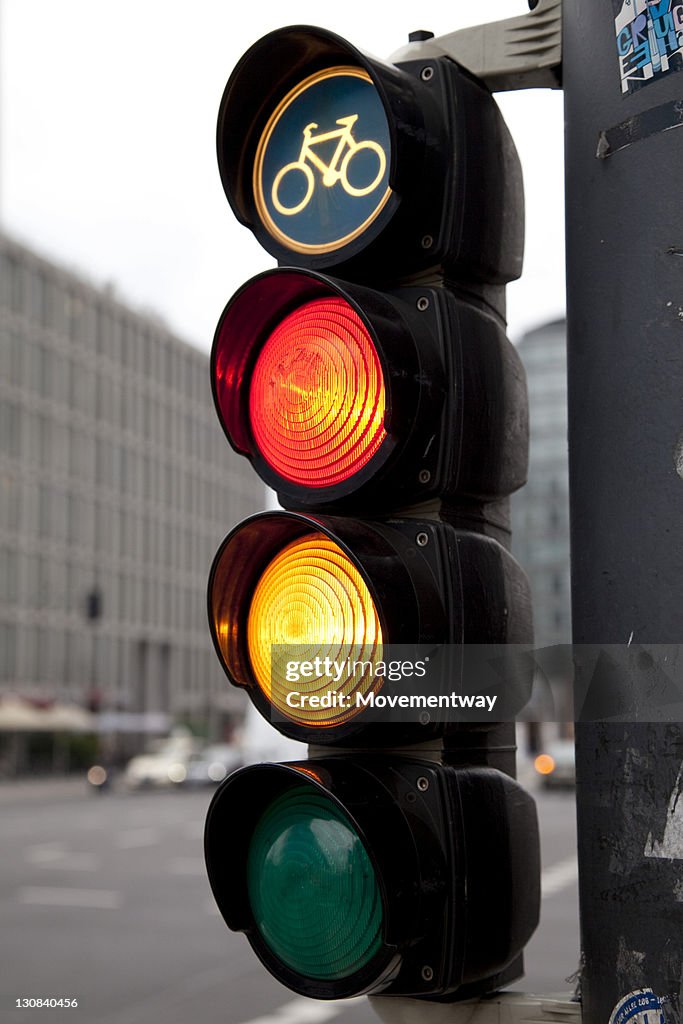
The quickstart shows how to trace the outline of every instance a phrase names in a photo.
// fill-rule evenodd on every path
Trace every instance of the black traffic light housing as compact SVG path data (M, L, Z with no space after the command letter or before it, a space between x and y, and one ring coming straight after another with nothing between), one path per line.
M261 960L276 978L300 994L325 1000L372 993L438 998L457 992L461 998L476 996L516 977L516 958L537 925L539 904L539 868L536 850L528 843L537 828L534 802L513 779L491 768L456 769L409 758L380 759L365 755L354 759L323 758L288 764L251 766L230 776L218 790L209 809L205 834L205 851L210 883L221 913L230 929L244 931ZM357 970L349 966L343 977L315 977L278 957L268 941L269 921L258 921L248 882L251 838L265 809L293 786L311 788L344 815L370 858L380 893L381 937L372 956ZM314 822L297 847L302 861L306 856L305 843L316 831ZM279 898L297 900L300 893L288 894L286 884ZM311 856L311 872L318 866ZM322 903L315 912L326 913Z
M350 695L327 716L303 715L286 703L287 692L297 689L293 682L286 685L275 666L279 651L274 650L269 686L263 689L252 666L248 638L251 598L265 570L276 554L293 541L316 532L329 537L354 564L365 581L380 620L384 661L433 659L422 686L415 676L367 680L363 692L401 695L410 686L419 693L487 692L492 679L481 670L501 659L506 645L532 645L531 600L526 575L496 539L429 519L392 519L385 522L284 512L266 512L244 521L227 536L214 559L208 586L208 608L211 633L217 655L231 683L244 688L260 713L287 737L315 744L390 746L420 742L448 733L456 722L467 720L467 713L433 714L426 721L414 710L381 722L377 711L356 701L357 684L318 676L308 688L313 694L330 690ZM502 668L505 685L497 687L497 712L508 720L523 708L531 696L532 661L508 662ZM306 657L306 646L289 643L280 651L284 661ZM361 658L360 645L350 645L346 658Z
M493 502L519 488L526 481L528 440L525 374L520 359L496 317L457 298L443 287L409 287L381 291L298 269L290 268L266 272L243 285L228 303L220 319L212 346L211 375L214 399L219 418L233 449L248 457L263 480L276 491L285 508L348 510L370 508L377 512L414 505L438 497L452 504ZM302 482L289 480L270 464L255 440L249 417L249 393L254 367L266 339L289 313L322 296L339 297L356 312L364 324L380 361L386 390L385 439L368 464L341 482L318 486L313 471L301 472Z
M523 250L523 195L520 164L506 125L488 89L464 69L446 58L392 65L369 57L332 32L309 26L294 26L266 35L245 53L229 79L220 106L217 135L218 162L223 186L237 219L253 231L261 244L282 264L320 270L333 266L340 277L388 283L435 268L459 290L487 296L490 303L499 308L499 294L489 286L500 286L520 276ZM252 170L263 133L279 104L302 81L316 72L335 67L360 69L368 75L385 111L391 150L388 160L390 196L367 229L341 247L320 253L277 238L264 224L255 193Z
M268 971L295 991L324 1000L370 992L449 1000L488 994L522 974L521 951L537 923L539 898L538 831L533 801L514 781L514 716L530 695L532 661L516 648L533 642L527 578L509 553L508 496L526 481L528 435L525 378L519 358L504 334L504 285L521 274L524 209L519 158L493 98L483 84L447 57L387 65L324 29L296 25L267 35L245 53L227 83L218 114L217 147L221 182L234 212L281 266L244 284L227 304L216 331L211 357L212 397L232 448L248 458L288 511L253 516L228 533L211 568L208 597L211 638L227 676L283 734L315 745L310 761L245 768L226 780L216 794L207 817L205 848L211 886L228 927L245 932ZM441 697L486 688L479 671L493 664L498 719L437 714L377 717L353 700L359 694L398 699L412 684L372 673L405 644L416 658L431 654L440 667L427 689ZM323 653L343 664L337 687L308 662ZM288 699L299 685L319 703L294 711ZM306 686L289 679L289 656L306 666ZM345 915L352 904L366 924L359 931ZM325 690L344 699L329 710L319 699ZM307 914L293 927L301 894L307 893Z

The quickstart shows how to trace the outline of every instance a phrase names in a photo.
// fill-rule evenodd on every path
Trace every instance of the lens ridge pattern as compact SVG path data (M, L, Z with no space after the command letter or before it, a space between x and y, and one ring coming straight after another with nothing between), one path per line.
M268 806L257 824L250 842L247 864L247 887L255 924L268 947L288 967L307 977L329 980L346 978L365 966L380 949L383 917L381 894L375 872L364 844L348 818L332 801L309 786L295 786L287 790Z
M324 534L313 531L290 543L277 554L267 566L256 585L248 616L247 648L254 677L274 708L297 723L322 726L339 725L357 713L355 694L375 690L382 684L382 677L375 681L375 666L383 657L381 624L369 589L356 566L340 547ZM316 657L337 663L330 672L286 678L292 663L312 662ZM307 699L313 695L323 697L332 692L341 698L334 707L311 707ZM287 696L297 690L296 707L287 703Z
M254 440L265 461L285 480L309 487L326 487L341 483L355 474L373 458L387 436L384 424L386 398L383 372L376 348L364 323L350 304L339 297L332 296L306 303L284 318L268 338L257 358L251 380L249 399L249 415Z

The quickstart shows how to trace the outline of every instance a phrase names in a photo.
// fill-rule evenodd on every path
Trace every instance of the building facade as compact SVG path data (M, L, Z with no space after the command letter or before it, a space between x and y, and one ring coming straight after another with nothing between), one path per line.
M235 522L264 506L264 489L247 463L232 452L217 421L211 398L207 355L174 337L160 321L127 308L110 291L98 289L0 235L0 693L16 693L38 699L67 701L107 710L166 713L172 720L204 720L244 708L241 695L228 684L212 648L206 620L206 586L210 563L225 533Z
M569 498L568 477L566 352L566 321L560 320L542 326L526 334L519 343L518 350L527 372L530 415L530 445L528 484L512 498L512 551L528 573L533 597L536 647L544 647L571 643Z
M526 334L519 343L518 350L526 369L529 395L530 437L528 482L511 500L512 524L512 551L529 576L533 603L535 646L544 652L538 656L541 668L536 676L534 695L529 709L525 745L529 753L536 754L556 735L570 736L573 713L572 690L571 635L569 498L568 475L566 349L566 321L560 320L544 325Z

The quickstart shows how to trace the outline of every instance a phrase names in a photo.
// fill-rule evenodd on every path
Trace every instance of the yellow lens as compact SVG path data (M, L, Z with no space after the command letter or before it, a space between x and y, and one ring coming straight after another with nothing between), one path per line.
M286 546L267 566L256 586L248 617L247 648L255 679L275 709L296 723L320 727L339 725L358 713L355 694L373 692L382 682L381 676L375 681L375 666L382 658L382 632L376 608L366 583L355 565L339 546L322 533L314 532L303 536Z

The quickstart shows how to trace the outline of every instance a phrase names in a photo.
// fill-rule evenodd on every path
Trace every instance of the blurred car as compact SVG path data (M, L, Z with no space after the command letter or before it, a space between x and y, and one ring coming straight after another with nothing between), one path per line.
M575 747L573 739L561 739L550 743L545 751L537 756L534 761L534 767L540 778L542 786L547 788L556 787L572 787L576 783L575 760Z
M221 782L225 777L244 763L242 753L237 747L227 744L220 744L207 747L191 755L186 765L184 778L180 782L185 785L212 785Z
M196 740L188 734L172 736L160 742L153 752L133 757L126 766L123 779L125 785L130 789L137 789L147 787L170 787L184 780L190 758L197 746Z

